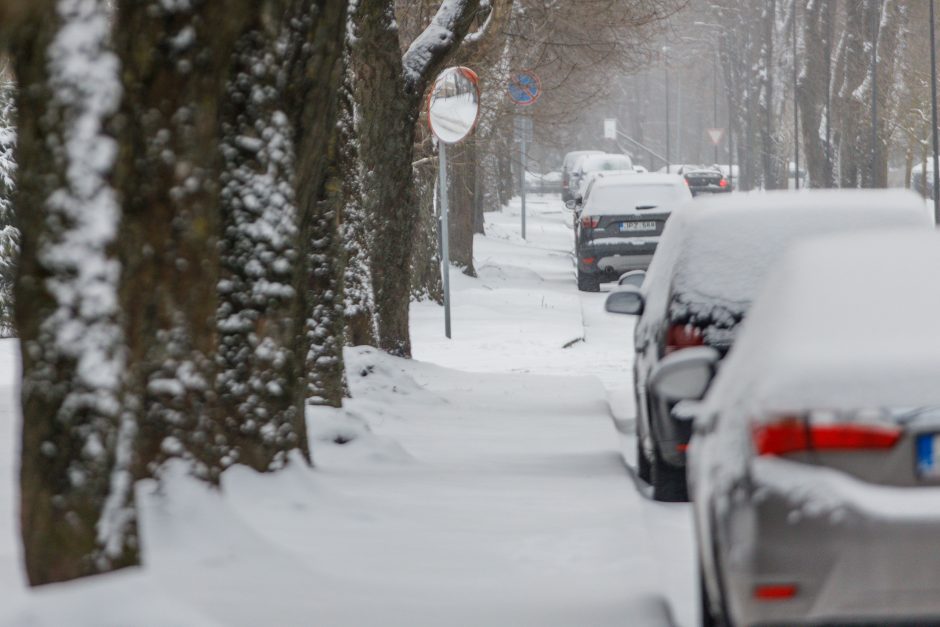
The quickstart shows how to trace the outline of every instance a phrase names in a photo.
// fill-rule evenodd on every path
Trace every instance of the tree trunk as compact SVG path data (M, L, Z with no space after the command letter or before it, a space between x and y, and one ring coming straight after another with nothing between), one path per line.
M438 183L439 179L438 161L431 152L430 137L425 141L419 142L419 151L414 155L418 164L414 168L415 185L419 214L413 249L412 264L412 298L419 300L428 299L443 305L443 291L441 267L440 232L441 225Z
M363 203L371 232L383 234L373 240L371 255L378 323L380 348L394 355L410 356L409 314L412 254L418 220L418 211L412 169L415 127L428 84L451 56L468 30L478 6L478 0L458 0L441 6L431 25L412 44L402 58L400 51L392 0L359 0L353 13L357 32L352 52L358 80L356 98L363 121L360 154L366 173L363 189Z
M296 316L300 350L299 363L306 373L306 387L298 401L340 407L345 390L342 349L344 345L343 292L344 275L343 242L340 230L341 210L339 206L344 196L339 168L341 143L347 139L336 123L340 100L338 96L345 72L344 49L346 38L347 0L293 0L294 11L290 22L297 30L298 46L294 49L298 58L290 75L287 101L293 116L298 158L295 186L300 214L299 249L302 253L301 262L296 268L295 285L298 294ZM308 449L304 415L300 414L295 426L300 439L301 451Z
M807 3L802 14L804 51L802 57L801 79L797 91L799 106L802 141L806 161L809 185L816 188L828 187L831 180L831 173L827 167L824 126L825 104L824 97L828 89L827 80L827 71L832 61L826 53L827 47L826 37L829 30L827 24L832 14L830 6L834 0L820 0L819 2Z
M471 136L459 144L448 147L450 215L449 219L450 243L450 262L461 268L464 274L475 278L476 274L473 264L473 246L475 214L474 210L477 172L477 155L475 138Z
M137 564L138 546L130 471L134 425L121 390L127 362L117 294L122 270L114 254L120 218L119 199L110 181L115 161L115 141L103 129L117 109L120 96L117 59L110 49L110 15L104 2L35 0L16 27L12 43L19 86L18 190L15 203L22 229L22 252L16 284L16 320L22 347L23 378L21 387L23 424L20 474L20 517L26 572L31 585L57 582Z
M16 165L15 157L16 137L15 110L16 89L13 82L0 75L0 338L13 337L14 330L13 294L16 270L16 261L19 255L19 232L15 225L15 217L13 209L14 181Z
M138 422L138 476L152 475L166 457L181 456L191 460L195 475L214 481L225 464L234 443L226 439L218 424L214 399L217 297L214 288L219 281L220 179L225 169L220 148L221 110L233 68L235 45L253 24L253 2L144 4L131 0L120 0L115 45L123 62L124 95L119 127L120 151L115 180L123 196L125 217L119 251L128 280L122 285L121 302L126 315L129 347L128 388Z

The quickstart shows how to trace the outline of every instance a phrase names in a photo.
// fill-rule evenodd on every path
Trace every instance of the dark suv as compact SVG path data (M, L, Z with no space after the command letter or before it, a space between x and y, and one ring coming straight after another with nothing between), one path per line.
M615 281L623 272L648 268L671 209L691 199L688 189L680 177L673 175L628 173L596 174L583 205L577 209L576 253L578 272L578 286L581 291L599 291L601 281Z

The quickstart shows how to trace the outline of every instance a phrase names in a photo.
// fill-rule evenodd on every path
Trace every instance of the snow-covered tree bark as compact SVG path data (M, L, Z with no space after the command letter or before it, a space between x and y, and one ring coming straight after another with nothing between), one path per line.
M254 2L239 0L223 4L120 0L115 31L116 49L123 62L124 96L118 128L121 146L115 180L123 197L124 215L120 252L126 275L134 279L126 281L120 298L126 315L130 353L128 391L138 423L139 476L153 475L167 457L182 457L191 460L194 474L213 481L227 462L232 445L220 430L215 392L218 299L215 288L221 275L219 253L221 178L224 169L220 113L234 64L235 45L252 24Z
M22 252L16 284L16 322L21 341L23 365L22 396L23 427L20 478L20 513L26 572L32 586L66 580L135 564L138 553L131 471L135 422L127 410L122 387L128 363L118 293L123 270L115 254L120 218L119 194L111 184L118 149L105 127L121 100L120 65L110 48L110 18L103 0L34 0L15 27L12 44L18 90L17 193L14 206L22 231Z
M14 333L13 290L16 268L16 263L19 253L19 232L15 225L15 218L13 208L14 181L16 165L14 152L16 143L15 110L16 91L14 82L6 76L4 70L0 67L0 338L11 337Z
M236 45L234 65L221 112L223 167L221 181L221 273L218 290L218 341L216 386L223 431L228 447L222 465L240 462L262 471L284 465L288 452L299 447L306 452L300 384L302 362L294 357L298 350L294 304L297 297L293 283L300 260L298 213L295 191L293 124L283 108L283 86L287 83L288 51L302 45L303 38L284 25L285 17L255 21Z

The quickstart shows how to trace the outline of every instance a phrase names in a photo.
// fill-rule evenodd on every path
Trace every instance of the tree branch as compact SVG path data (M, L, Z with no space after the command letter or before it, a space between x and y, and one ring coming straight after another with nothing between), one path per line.
M461 58L474 60L488 57L494 44L501 45L504 38L497 38L494 33L507 31L512 12L513 0L482 0L481 7L484 1L489 6L484 23L474 32L469 34L465 37L461 46Z
M480 0L443 0L434 18L424 31L414 40L403 56L402 61L406 86L412 94L422 94L431 78L438 72L463 40L469 30L480 4Z

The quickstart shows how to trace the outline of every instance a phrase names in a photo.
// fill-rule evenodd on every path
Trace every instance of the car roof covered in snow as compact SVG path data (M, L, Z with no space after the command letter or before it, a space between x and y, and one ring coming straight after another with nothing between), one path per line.
M621 154L615 154L603 153L601 154L589 154L581 158L577 165L577 169L587 172L599 170L623 170L632 168L632 160L628 156Z
M682 176L653 173L640 173L633 171L603 173L596 177L586 199L582 215L620 215L637 211L636 206L654 205L658 211L669 211L691 200L692 196Z
M940 265L940 235L936 231L907 229L892 232L844 234L808 240L793 247L768 277L712 390L715 395L732 394L731 400L741 402L758 412L797 411L812 409L855 409L915 407L940 404L940 334L937 330L940 313L940 283L935 276Z
M695 307L704 312L721 308L736 314L743 313L755 296L766 274L790 245L804 237L845 231L910 226L929 227L933 221L921 197L907 190L812 190L801 192L779 192L731 194L698 199L674 211L665 228L645 281L646 311L640 324L653 323L665 316L671 299L679 295L687 307Z

